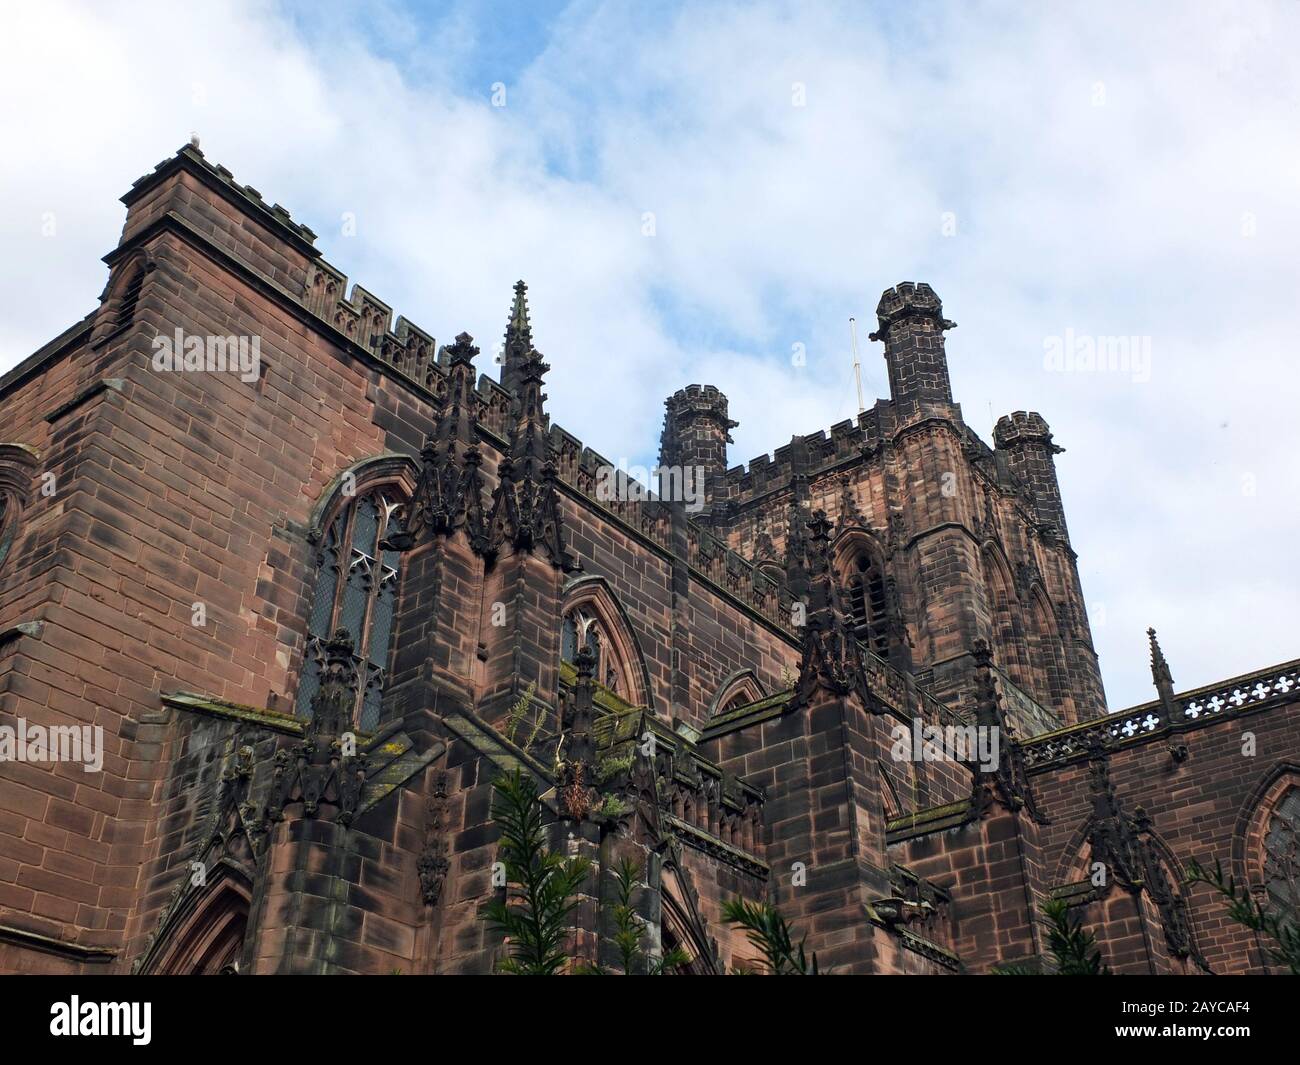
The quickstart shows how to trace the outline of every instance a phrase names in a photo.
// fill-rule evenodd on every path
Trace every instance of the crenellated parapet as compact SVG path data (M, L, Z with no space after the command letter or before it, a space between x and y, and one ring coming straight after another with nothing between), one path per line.
M767 454L756 456L745 465L733 467L726 472L724 484L726 498L730 502L741 504L786 487L795 473L795 456L801 447L806 450L808 468L804 471L811 478L816 478L876 454L882 441L881 414L877 406L860 414L856 421L846 420L835 424L830 429L808 434Z
M721 973L754 957L742 930L725 927L727 899L769 900L833 972L984 972L1042 961L1041 900L1066 899L1114 972L1189 972L1199 962L1233 973L1270 967L1248 930L1235 929L1210 890L1182 886L1191 861L1223 859L1236 883L1275 899L1276 841L1295 835L1300 660L1185 692L1151 631L1152 701L1106 717L1077 569L1058 510L1052 432L1039 414L1016 411L982 442L947 395L942 304L927 285L890 288L878 309L893 393L870 410L727 471L728 401L716 387L692 385L669 398L665 458L709 470L709 492L668 493L652 471L613 462L549 419L524 283L514 286L498 380L479 375L468 332L442 346L321 258L311 231L189 146L135 185L100 307L1 379L0 473L0 640L6 708L25 744L66 720L96 722L84 774L27 757L20 790L1 788L0 883L2 970L23 972L488 973L514 948L484 922L485 902L513 896L490 874L503 855L493 784L515 769L536 794L547 849L594 862L566 929L565 953L611 972L620 968L609 932L631 912L645 935L639 973L679 946L692 973ZM260 373L153 374L148 345L178 329L215 340L261 338ZM74 486L54 508L35 506L37 472ZM208 620L189 625L197 580Z
M295 249L309 254L320 255L314 246L317 234L307 226L295 221L288 210L276 202L269 205L254 186L237 182L232 172L223 165L210 163L195 141L183 146L173 155L157 164L153 171L137 179L121 200L130 208L145 199L162 184L180 173L190 174L212 187L224 199L236 206L269 231L291 242Z
M653 779L644 783L656 798L661 826L683 843L760 879L766 879L769 870L764 861L764 789L723 768L702 753L691 740L671 730L666 723L636 710L602 713L592 729L600 751L593 771L597 788L616 788L620 780L635 777L641 763L648 760ZM652 753L646 754L646 736L653 734Z
M304 301L306 307L341 333L372 353L376 358L427 390L440 394L442 382L438 366L436 342L433 336L399 316L393 326L392 308L355 283L347 294L348 278L323 260L317 260L310 265Z
M545 418L532 417L527 435L510 445L520 426L518 406L537 360L524 282L519 281L510 302L500 383L481 376L470 403L482 449L485 490L513 468L508 451L517 450L541 470L552 467L557 490L601 511L662 554L683 557L691 574L790 638L792 597L771 565L782 548L788 498L797 477L803 477L810 501L883 550L884 595L896 603L901 639L916 650L907 667L954 659L981 630L986 604L964 575L978 568L978 545L998 544L1015 576L1036 571L1055 593L1071 583L1043 537L1064 526L1051 463L1051 434L1038 415L1016 414L1002 422L993 448L965 426L948 390L943 334L952 327L932 287L907 282L886 290L877 305L878 331L890 370L891 396L853 418L799 438L740 467L725 467L732 420L724 391L707 383L684 386L666 400L660 465L702 468L703 508L673 514L683 499L637 488L632 476L659 489L652 474L618 469L602 455ZM278 299L293 299L299 316L329 341L405 386L439 418L452 390L448 349L321 257L311 232L188 147L133 189L128 232L147 229L149 217L169 219L179 211L194 234L202 232L276 283ZM1071 643L1069 669L1088 680L1092 655L1080 595L1061 593L1048 604ZM183 182L201 181L238 212L233 226L167 183L173 174ZM255 219L267 232L244 238L240 225ZM955 478L955 496L944 486Z
M238 182L226 167L210 163L196 144L187 144L136 182L122 200L130 208L122 242L109 259L112 267L128 259L138 242L146 242L159 227L175 227L190 241L204 241L236 267L262 276L298 306L419 386L440 395L442 383L437 368L437 347L432 335L399 316L394 324L392 308L357 284L348 291L348 277L325 261L315 246L316 234L277 203L268 204L256 188ZM212 197L195 196L193 190L203 185Z

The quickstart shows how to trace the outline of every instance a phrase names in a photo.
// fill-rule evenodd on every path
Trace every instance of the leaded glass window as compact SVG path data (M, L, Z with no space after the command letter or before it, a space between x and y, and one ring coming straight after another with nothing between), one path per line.
M1284 912L1294 912L1300 904L1300 788L1292 787L1283 797L1274 810L1265 839L1265 865L1264 870L1266 889L1270 902Z
M308 644L296 702L296 714L309 719L312 700L319 688L325 645L334 631L341 628L351 634L359 681L355 717L359 730L372 731L380 720L398 587L400 553L380 546L388 536L402 531L398 510L404 500L388 485L361 494L340 509L327 527L317 558L318 575L308 625Z
M579 644L580 631L586 629L586 645L594 657L593 679L615 693L621 691L621 678L613 655L607 652L607 640L598 621L584 610L576 609L565 616L562 628L561 659L575 665Z
M888 654L888 640L886 628L886 616L887 606L885 585L881 568L868 553L863 552L855 558L847 582L847 597L851 623L858 638L878 654Z

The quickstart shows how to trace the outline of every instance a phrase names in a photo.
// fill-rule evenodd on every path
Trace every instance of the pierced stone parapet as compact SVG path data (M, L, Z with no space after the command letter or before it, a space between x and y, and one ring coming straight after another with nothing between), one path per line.
M1026 740L1023 745L1027 768L1031 769L1067 761L1086 754L1093 737L1097 736L1109 748L1162 735L1169 729L1204 724L1217 719L1295 701L1300 684L1300 659L1174 696L1172 715L1157 701Z

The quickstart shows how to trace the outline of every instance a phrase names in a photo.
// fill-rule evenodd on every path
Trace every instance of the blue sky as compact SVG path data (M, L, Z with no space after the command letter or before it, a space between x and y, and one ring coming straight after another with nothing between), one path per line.
M1292 622L1300 580L1292 559L1300 506L1295 248L1300 246L1298 8L1292 3L1150 4L1135 18L1130 4L467 4L94 4L48 3L17 11L0 49L0 88L23 107L6 112L0 221L0 370L12 365L94 306L123 218L119 195L196 131L205 153L317 231L327 259L441 340L468 329L487 350L501 335L515 278L528 279L536 342L554 367L548 383L554 419L611 459L653 460L665 396L693 380L721 386L738 421L733 465L855 413L846 321L856 315L868 404L885 389L880 347L867 341L879 292L903 279L930 281L959 325L948 337L953 388L969 423L988 440L996 417L1019 408L1042 411L1067 451L1057 464L1112 706L1149 698L1144 628L1157 626L1179 687L1189 687L1296 656ZM1140 336L1151 351L1151 374L1058 372L1045 366L1045 347L1063 336ZM791 365L792 346L804 345L807 365Z

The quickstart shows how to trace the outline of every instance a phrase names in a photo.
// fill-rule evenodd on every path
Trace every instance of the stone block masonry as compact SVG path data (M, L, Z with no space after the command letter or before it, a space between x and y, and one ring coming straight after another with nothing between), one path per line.
M721 917L727 899L774 899L823 962L840 972L953 973L1042 958L1041 900L1068 898L1120 972L1267 971L1271 962L1205 889L1182 886L1188 861L1219 859L1265 893L1278 884L1276 841L1296 829L1300 765L1295 662L1180 695L1155 652L1157 703L1108 716L1048 425L1032 411L1003 417L990 447L965 424L950 389L942 302L929 284L904 282L885 291L876 313L892 394L861 415L729 470L731 413L718 385L687 384L666 399L660 464L703 470L703 508L677 498L601 498L602 455L550 421L523 281L508 300L501 381L477 376L478 344L450 321L441 344L322 259L311 230L188 145L133 185L99 307L0 380L0 727L89 728L102 738L98 771L64 761L0 760L0 972L487 973L508 950L480 912L501 890L491 785L503 772L525 773L542 797L550 846L594 861L569 936L573 955L609 966L615 863L634 860L649 953L680 946L699 975L755 964L753 947ZM1005 765L900 759L891 736L915 726L998 728ZM156 362L158 336L253 353L256 368ZM1115 867L1107 887L1092 883L1097 862ZM1115 859L1138 854L1142 877Z

